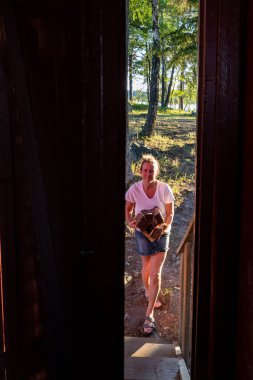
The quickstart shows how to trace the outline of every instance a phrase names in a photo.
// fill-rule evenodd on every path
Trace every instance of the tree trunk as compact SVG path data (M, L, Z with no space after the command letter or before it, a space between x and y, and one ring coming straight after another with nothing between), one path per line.
M148 103L150 100L150 79L148 74L147 76L147 97Z
M171 93L173 80L174 76L175 67L173 64L171 72L170 79L168 87L168 89L166 97L164 104L164 108L167 108L168 106Z
M159 91L159 82L160 60L159 56L160 46L159 26L158 7L158 0L152 0L152 8L153 30L153 48L152 65L152 69L150 87L150 99L148 113L147 118L142 130L141 135L150 137L153 132L157 114L158 101Z
M183 96L179 96L179 110L183 110ZM184 89L184 83L181 79L180 81L180 91L183 91Z
M163 52L162 57L162 69L161 86L161 106L164 107L165 107L165 88L166 82L165 84L166 74L166 60Z
M131 54L129 54L129 100L132 101L133 99L133 55Z
M146 53L147 69L146 79L147 85L147 97L149 103L150 100L150 78L151 66L149 56L149 47L147 43L146 46Z

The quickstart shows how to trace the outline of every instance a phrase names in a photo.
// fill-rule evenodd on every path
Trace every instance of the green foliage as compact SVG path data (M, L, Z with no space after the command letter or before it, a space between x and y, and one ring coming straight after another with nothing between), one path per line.
M176 118L179 117L179 118L186 117L195 117L195 115L192 111L188 111L173 109L169 108L165 109L163 107L159 106L158 109L158 114L161 115L165 115L168 117ZM148 112L148 104L138 103L131 102L132 108L132 115L139 114L139 113L143 114L144 117L146 112ZM129 117L131 118L131 114Z
M131 103L132 104L133 112L147 112L148 110L148 106L147 104L143 104Z
M159 56L163 58L165 73L165 83L168 84L169 69L175 65L178 75L175 75L173 87L175 87L179 80L184 81L184 91L181 95L188 104L195 102L197 90L197 64L198 40L198 1L194 0L159 0L159 29L161 41ZM148 82L150 78L152 55L152 17L151 0L129 0L129 37L128 46L129 54L132 58L132 63L129 72L133 77L137 75L142 76L144 84ZM135 100L144 102L146 95L139 93Z
M130 0L129 3L129 8L128 12L129 22L131 26L139 27L144 26L142 27L147 27L152 17L152 10L150 4L150 0Z

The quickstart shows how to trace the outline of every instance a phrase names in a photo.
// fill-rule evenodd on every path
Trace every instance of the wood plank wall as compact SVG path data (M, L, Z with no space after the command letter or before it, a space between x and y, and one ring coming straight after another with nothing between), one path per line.
M252 251L252 240L249 235L251 223L250 215L252 207L247 190L252 175L252 151L249 147L252 135L251 108L252 99L251 74L249 74L251 58L252 13L247 17L247 2L234 1L200 1L199 64L198 125L196 203L196 230L193 326L192 371L191 376L194 380L223 378L236 379L252 379L252 367L250 359L253 353L252 342L252 327L249 321L252 314L252 302L248 302L251 290L247 296L243 291L251 285L252 277L247 268L249 256ZM243 343L245 335L247 335L247 344ZM242 320L246 314L246 325ZM245 180L242 185L242 172ZM251 269L252 258L249 261Z
M244 49L242 58L246 60L246 65L241 75L243 83L243 95L241 101L241 105L244 115L240 121L241 129L243 126L242 147L243 152L242 163L242 194L240 222L240 248L239 271L237 295L237 330L236 353L236 379L253 379L253 364L252 360L253 354L253 266L253 217L253 202L252 198L253 188L253 95L253 75L252 71L253 63L253 22L253 5L251 1L248 1L242 18L244 21L243 28L245 35L243 42Z
M36 376L42 379L83 379L89 370L94 371L93 363L97 361L95 369L96 377L110 376L117 378L123 377L124 231L125 137L126 121L126 1L111 1L109 5L102 1L87 2L73 1L45 1L19 0L14 2L2 1L1 6L1 22L2 50L0 72L2 90L0 99L1 109L1 202L1 240L4 278L7 349L8 359L8 380L23 379L32 379Z

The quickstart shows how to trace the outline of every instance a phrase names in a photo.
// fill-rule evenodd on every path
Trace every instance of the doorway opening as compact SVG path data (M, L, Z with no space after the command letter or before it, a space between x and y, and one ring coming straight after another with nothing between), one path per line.
M178 342L182 350L188 369L190 364L192 277L192 268L194 244L195 182L197 82L198 30L198 1L188 2L179 2L172 0L165 2L153 0L151 7L151 2L130 0L128 14L128 112L126 162L126 190L134 183L141 180L139 163L143 154L151 154L160 162L160 171L158 179L168 184L172 188L175 199L175 213L172 225L169 248L162 272L161 290L159 294L160 305L155 312L157 335L169 343ZM136 242L133 230L126 225L125 234L125 311L124 318L125 336L143 336L143 320L146 307L145 289L143 285L141 270L142 265L140 256L136 254Z

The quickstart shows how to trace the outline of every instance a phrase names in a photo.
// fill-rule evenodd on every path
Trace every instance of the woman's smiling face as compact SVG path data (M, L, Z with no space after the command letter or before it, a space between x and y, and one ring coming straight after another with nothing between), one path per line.
M143 179L149 182L150 182L156 179L157 174L157 170L155 169L154 165L148 162L144 162L141 169L141 175Z

